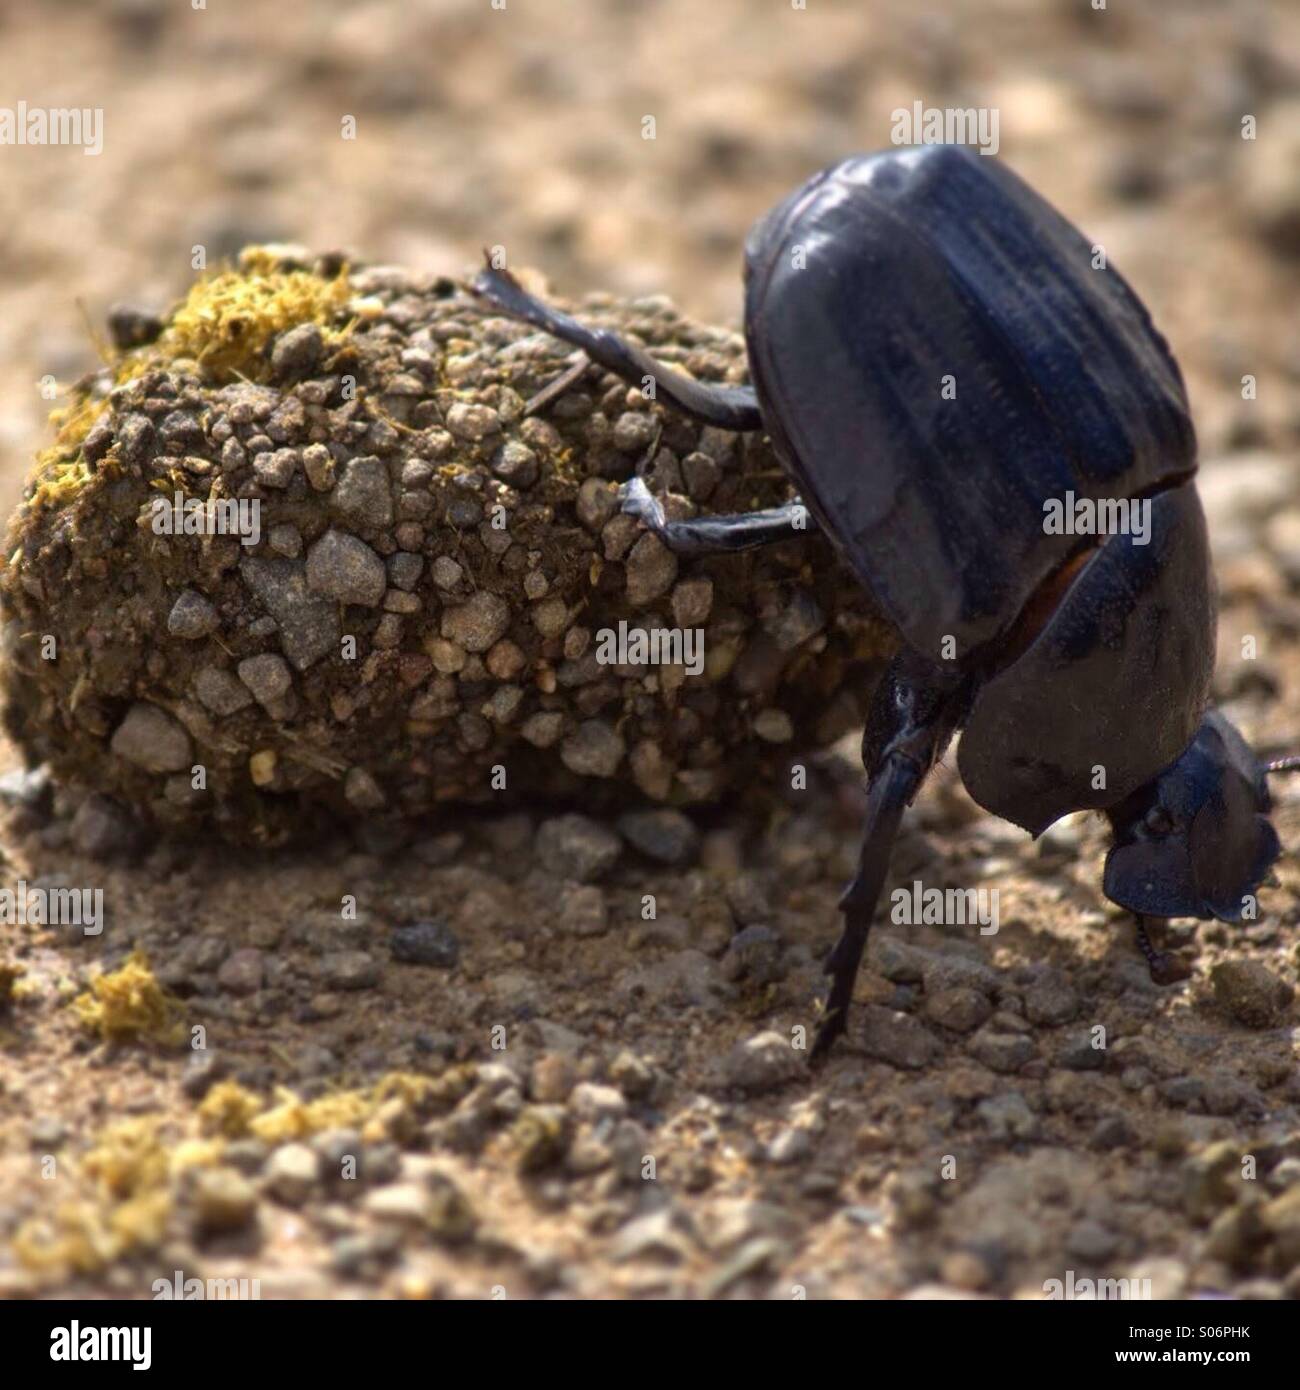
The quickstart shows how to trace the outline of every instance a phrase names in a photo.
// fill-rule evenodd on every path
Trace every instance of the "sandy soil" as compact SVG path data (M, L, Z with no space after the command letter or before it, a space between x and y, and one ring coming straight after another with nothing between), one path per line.
M65 804L11 794L2 839L6 879L103 887L111 920L93 941L31 927L0 927L6 958L26 971L0 1043L0 1288L10 1295L105 1291L146 1298L160 1277L259 1279L261 1296L860 1296L953 1293L1040 1297L1051 1278L1149 1278L1155 1296L1215 1290L1253 1297L1300 1296L1300 1077L1295 1002L1300 878L1288 853L1253 925L1172 930L1195 974L1186 986L1156 990L1099 885L1104 827L1088 817L1059 826L1037 845L971 806L949 761L911 813L894 862L895 881L997 888L1001 930L878 928L849 1037L824 1069L810 1074L788 1040L808 1025L860 802L849 764L800 805L763 821L736 808L700 817L674 865L625 843L612 863L536 852L550 808L421 826L405 846L340 841L264 860L158 844L136 863L92 861L76 851ZM104 108L104 152L0 147L0 478L9 504L45 431L41 378L72 379L96 361L91 332L120 299L159 308L185 289L196 244L214 260L248 241L279 237L458 274L486 243L542 268L563 291L667 292L691 315L732 324L740 308L739 249L751 219L820 164L889 141L891 111L915 102L997 108L1003 156L1098 241L1146 300L1184 365L1198 423L1223 602L1217 696L1253 740L1295 749L1300 728L1300 525L1295 302L1300 251L1300 13L1288 5L1039 3L753 5L389 3L190 9L139 0L46 7L17 0L0 15L2 99ZM100 970L117 971L137 944L208 1051L96 1039L71 1005ZM397 928L437 920L443 965L411 965L393 955ZM1300 793L1283 786L1277 826L1288 848L1300 833ZM657 895L659 920L641 921L642 894ZM395 1071L431 1082L374 1086Z

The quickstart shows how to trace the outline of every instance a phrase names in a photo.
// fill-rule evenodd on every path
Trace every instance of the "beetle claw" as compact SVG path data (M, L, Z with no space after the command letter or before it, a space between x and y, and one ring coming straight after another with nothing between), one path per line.
M1166 952L1157 952L1156 957L1148 963L1150 977L1153 983L1164 986L1175 984L1190 978L1194 972L1187 962L1176 956Z
M619 492L622 512L637 518L650 529L657 531L665 525L665 514L661 503L653 496L642 478L635 477L622 484Z
M846 1010L837 1009L823 1018L818 1028L809 1057L809 1063L819 1062L827 1056L833 1044L846 1030Z
M1146 919L1141 915L1135 914L1137 943L1148 965L1150 979L1157 985L1171 985L1190 978L1193 972L1187 962L1172 954L1153 945L1148 934Z

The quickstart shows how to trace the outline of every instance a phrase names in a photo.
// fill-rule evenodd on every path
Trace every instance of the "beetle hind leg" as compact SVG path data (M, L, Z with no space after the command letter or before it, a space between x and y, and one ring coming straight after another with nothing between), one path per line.
M648 379L654 384L655 398L704 423L737 432L749 432L763 428L754 389L744 386L726 386L699 382L656 361L649 353L605 330L589 328L529 294L509 272L488 266L473 280L473 292L506 315L522 320L584 350L590 359L636 387L644 387Z

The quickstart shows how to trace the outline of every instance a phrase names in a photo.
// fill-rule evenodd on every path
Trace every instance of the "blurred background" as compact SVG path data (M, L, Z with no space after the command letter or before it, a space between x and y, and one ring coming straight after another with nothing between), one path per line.
M809 0L805 9L777 0L493 0L278 0L274 6L218 1L196 10L188 0L7 0L0 12L0 105L102 107L104 150L0 146L0 504L11 506L30 455L45 436L41 377L70 381L96 361L91 332L116 300L161 309L188 286L193 245L206 246L210 263L252 240L281 239L454 273L469 267L483 245L505 244L513 262L543 269L558 292L668 293L691 314L734 324L741 305L740 253L751 220L818 167L849 153L888 145L894 109L913 105L996 107L1002 156L1101 244L1150 305L1186 368L1207 457L1237 446L1289 448L1300 422L1292 397L1300 366L1300 7L1291 0L1124 0L1098 10L1099 0ZM1258 401L1241 401L1242 375L1258 378ZM1257 139L1242 139L1243 117L1255 119ZM643 139L644 117L654 117L656 139Z

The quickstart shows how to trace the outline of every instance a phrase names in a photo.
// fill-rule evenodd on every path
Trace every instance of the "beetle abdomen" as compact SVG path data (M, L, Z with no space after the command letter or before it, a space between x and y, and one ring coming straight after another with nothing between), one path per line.
M747 332L751 365L766 424L816 516L910 644L926 656L962 658L1006 632L1038 585L1067 559L1077 540L1045 530L1044 504L1072 492L1081 499L1128 498L1195 469L1195 442L1180 371L1142 305L1114 270L1094 268L1093 247L1000 163L957 147L930 146L851 160L819 175L755 227L747 246Z
M1195 487L1185 484L1151 498L1147 543L1130 534L1111 536L1084 567L1039 635L1012 664L979 687L959 747L958 767L969 792L984 808L1037 834L1068 811L1113 806L1176 761L1193 738L1206 707L1214 659L1214 601L1204 517Z

